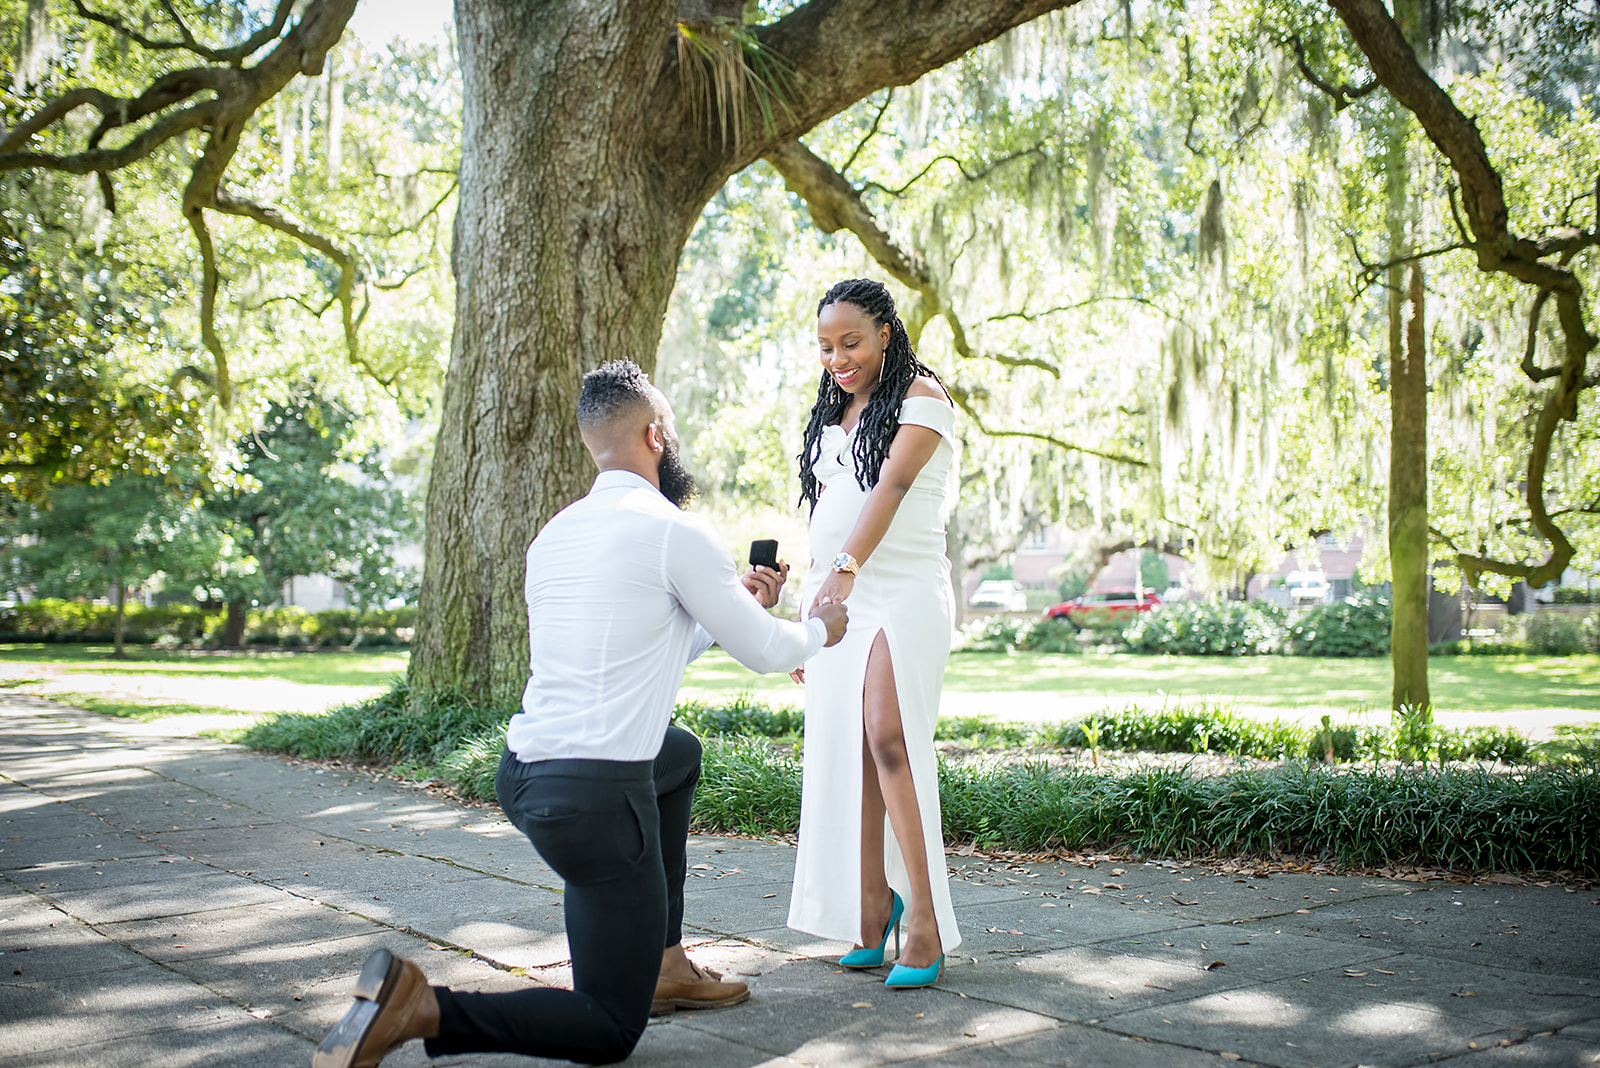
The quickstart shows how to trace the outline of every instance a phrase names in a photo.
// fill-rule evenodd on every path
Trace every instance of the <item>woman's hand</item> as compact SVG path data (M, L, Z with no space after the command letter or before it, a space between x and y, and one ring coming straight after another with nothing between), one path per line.
M842 604L849 596L853 589L855 576L847 572L831 572L820 588L810 607L814 611L818 606L830 604Z
M803 665L788 674L795 683L803 685L805 677L805 669Z

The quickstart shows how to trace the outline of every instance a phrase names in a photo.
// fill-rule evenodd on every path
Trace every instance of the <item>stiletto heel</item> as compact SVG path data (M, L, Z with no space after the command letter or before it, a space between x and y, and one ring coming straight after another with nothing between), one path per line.
M891 930L895 937L897 957L900 950L899 922L903 912L903 902L896 892L892 892L891 915L884 931L883 937L877 946L854 949L841 957L838 962L842 967L854 969L867 969L881 966L885 959L885 951Z
M941 977L944 958L942 954L934 964L924 968L912 968L896 963L885 981L887 987L895 989L908 989L932 986Z

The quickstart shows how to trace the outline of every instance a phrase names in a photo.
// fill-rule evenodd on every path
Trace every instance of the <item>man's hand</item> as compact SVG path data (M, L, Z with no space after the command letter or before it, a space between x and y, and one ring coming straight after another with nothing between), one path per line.
M763 566L754 567L743 575L740 580L742 585L754 596L763 608L770 609L778 603L780 593L789 571L789 565L783 561L779 561L779 572Z
M827 630L827 638L824 647L831 647L841 640L846 630L848 611L844 604L826 604L813 609L811 616L824 620Z

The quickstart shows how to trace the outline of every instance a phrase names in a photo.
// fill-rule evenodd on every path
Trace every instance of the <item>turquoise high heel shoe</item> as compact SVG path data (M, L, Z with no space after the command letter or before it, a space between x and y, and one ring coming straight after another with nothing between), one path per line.
M912 968L896 963L885 981L887 987L895 989L910 989L931 986L941 977L944 958L942 954L934 964L924 968Z
M884 932L883 938L878 946L854 949L841 957L838 962L842 967L854 969L865 969L879 967L884 963L886 945L891 931L895 934L897 956L900 949L899 922L903 912L904 905L897 893L892 891L892 900L891 915Z

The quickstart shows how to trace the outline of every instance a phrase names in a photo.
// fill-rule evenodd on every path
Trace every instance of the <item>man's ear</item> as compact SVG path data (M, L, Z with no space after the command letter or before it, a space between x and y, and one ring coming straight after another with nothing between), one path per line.
M646 426L646 443L652 453L664 452L665 447L664 440L657 421L653 421Z

